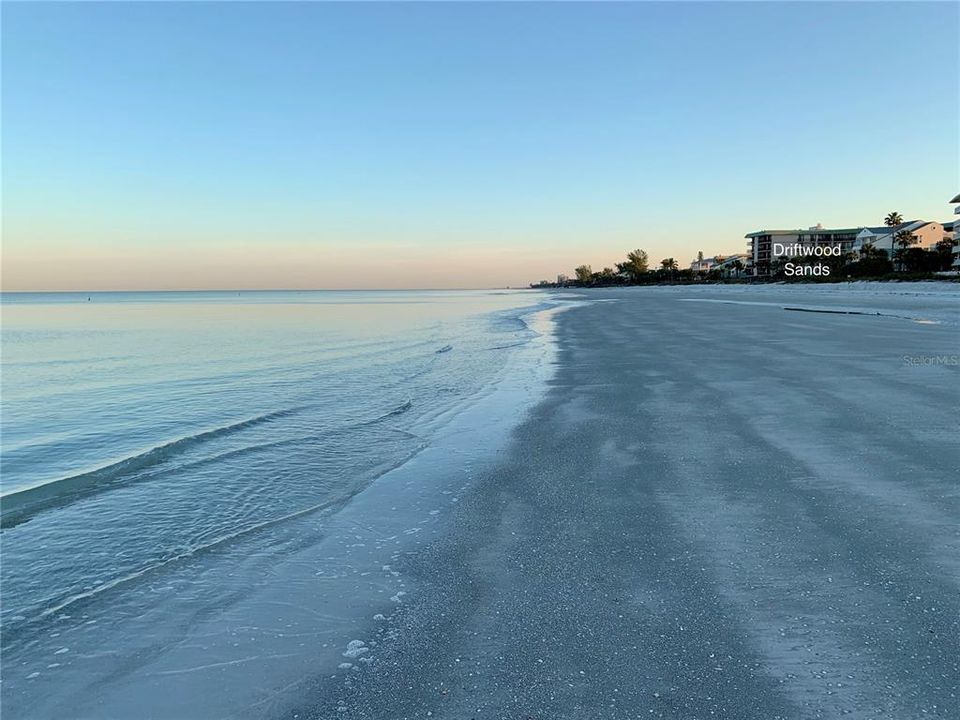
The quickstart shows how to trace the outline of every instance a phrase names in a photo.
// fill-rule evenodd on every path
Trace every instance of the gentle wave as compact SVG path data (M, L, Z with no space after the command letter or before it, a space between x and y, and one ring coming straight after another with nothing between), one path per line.
M412 400L407 400L402 404L383 414L372 419L355 423L350 427L358 428L376 424L393 417L401 415L412 409L413 405Z
M300 408L293 408L264 414L175 440L100 468L3 495L0 519L0 527L9 528L26 521L42 511L69 503L115 486L124 485L130 474L148 470L203 442L294 414ZM276 441L256 444L228 451L176 467L178 471L192 469L258 451L320 439L321 435L307 435ZM340 428L327 431L326 435L374 425L412 410L413 401L407 401L376 417ZM154 478L159 473L151 473L139 479Z
M165 557L105 583L60 599L31 618L23 618L26 624L42 620L62 611L77 603L100 595L137 580L172 564L210 552L227 543L294 519L343 505L377 479L406 463L426 447L424 442L398 462L383 469L366 483L358 485L335 497L231 531L189 548L182 548ZM6 632L6 641L10 641L12 629L8 628Z
M43 510L73 502L78 499L101 491L122 481L132 473L153 467L198 444L294 414L300 408L292 408L262 414L237 422L183 437L94 470L62 478L24 489L13 491L0 497L0 528L12 527L31 518Z
M250 454L287 446L294 446L308 442L315 441L375 425L383 421L403 414L413 408L413 402L409 400L385 413L371 419L324 430L323 434L315 434L301 435L281 440L253 444L230 450L208 457L191 462L178 465L173 471L181 472L219 463L229 459L233 459ZM402 429L389 427L385 430L402 434L419 439L419 436Z
M5 398L4 480L10 483L0 494L0 540L3 544L3 666L15 669L24 706L42 697L50 705L69 705L71 688L96 686L107 675L142 666L142 647L170 647L206 608L242 597L272 580L264 570L325 536L329 514L394 466L429 446L449 420L485 394L507 365L510 350L482 351L527 337L524 322L500 318L518 312L518 302L510 297L482 299L475 292L454 304L447 296L402 310L387 302L351 302L349 308L312 309L287 294L282 307L246 308L247 299L188 300L178 308L148 301L131 303L120 312L89 312L77 317L78 331L104 335L91 347L78 343L76 334L47 339L37 334L62 328L62 309L21 308L19 320L31 333L5 347L4 371L17 378L17 397ZM64 642L68 632L74 659L66 685L45 668ZM112 642L110 663L102 662L105 625L128 627ZM164 622L148 622L146 642L135 619L160 606ZM58 363L89 352L89 367ZM267 412L299 407L292 418ZM191 363L183 364L183 347L191 348ZM41 676L26 682L35 665ZM108 372L122 363L125 373Z

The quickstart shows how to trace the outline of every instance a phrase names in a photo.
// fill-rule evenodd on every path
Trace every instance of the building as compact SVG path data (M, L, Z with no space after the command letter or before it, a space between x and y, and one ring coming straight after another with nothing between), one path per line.
M718 255L713 257L705 258L699 253L698 258L690 263L690 269L695 273L706 273L716 271L720 272L723 277L739 277L748 264L749 256L743 253L739 254L733 254L728 256Z
M960 269L960 244L953 247L954 260L952 264L952 267ZM957 204L954 210L954 215L960 215L960 204L960 194L957 194L950 202L953 204ZM956 240L956 234L957 220L952 223L949 223L950 228L954 234L953 236Z
M709 272L717 262L717 257L706 258L703 256L703 252L701 250L698 254L698 258L690 263L690 269L695 273Z
M862 228L826 229L819 224L806 230L761 230L747 234L749 250L749 265L753 276L760 277L769 276L772 263L781 257L786 257L787 253L778 251L779 249L799 245L806 248L839 246L842 253L849 252Z
M753 276L761 277L770 275L771 264L789 253L777 251L798 245L808 248L819 246L840 246L840 253L859 257L867 246L884 251L891 257L896 249L895 240L897 233L909 231L916 239L914 246L926 250L931 250L944 238L952 238L953 223L942 224L930 221L912 220L893 228L885 226L832 229L826 229L819 225L805 230L762 230L746 235L750 249L748 265ZM960 194L951 202L960 202Z
M736 277L740 277L747 272L751 259L749 255L745 253L740 253L727 256L719 256L716 258L717 262L712 269L718 271L724 278Z
M897 234L901 232L910 232L916 239L916 243L912 246L928 250L932 249L945 238L950 238L952 227L934 222L916 220L903 223L893 228L885 226L861 228L850 251L859 256L867 245L871 246L875 249L884 251L892 258L892 252L898 249L895 244Z

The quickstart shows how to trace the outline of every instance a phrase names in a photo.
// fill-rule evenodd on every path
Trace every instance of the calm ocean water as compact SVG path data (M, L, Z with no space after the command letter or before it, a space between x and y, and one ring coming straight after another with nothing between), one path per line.
M543 295L519 291L18 294L3 296L2 350L3 638L5 662L30 667L35 654L54 650L63 622L99 623L117 614L127 595L163 586L163 576L209 549L257 541L258 534L306 512L340 503L428 445L432 430L492 381L514 351L536 335L523 319L543 307Z

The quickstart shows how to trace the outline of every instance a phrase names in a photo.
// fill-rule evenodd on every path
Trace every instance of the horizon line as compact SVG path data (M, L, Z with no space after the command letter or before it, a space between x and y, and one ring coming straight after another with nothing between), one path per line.
M191 293L210 292L233 293L272 292L404 292L427 291L459 291L502 290L528 290L533 289L529 285L525 286L456 287L435 287L379 288L367 287L345 288L229 288L149 289L72 290L0 290L0 295L31 294L85 294L130 293L162 293L173 292Z

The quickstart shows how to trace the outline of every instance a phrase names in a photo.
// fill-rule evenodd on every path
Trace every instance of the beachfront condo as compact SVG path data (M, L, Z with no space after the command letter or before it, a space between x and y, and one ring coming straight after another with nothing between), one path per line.
M782 248L798 245L806 247L827 247L840 246L843 253L849 252L862 228L826 229L819 224L806 230L761 230L747 234L751 271L755 277L765 277L771 274L771 263L785 254Z
M954 260L952 264L952 267L960 269L960 244L954 246L953 250ZM956 205L954 208L954 214L960 215L960 194L958 194L949 202ZM954 231L954 238L956 239L955 229L956 227L956 222L954 222L949 224Z

